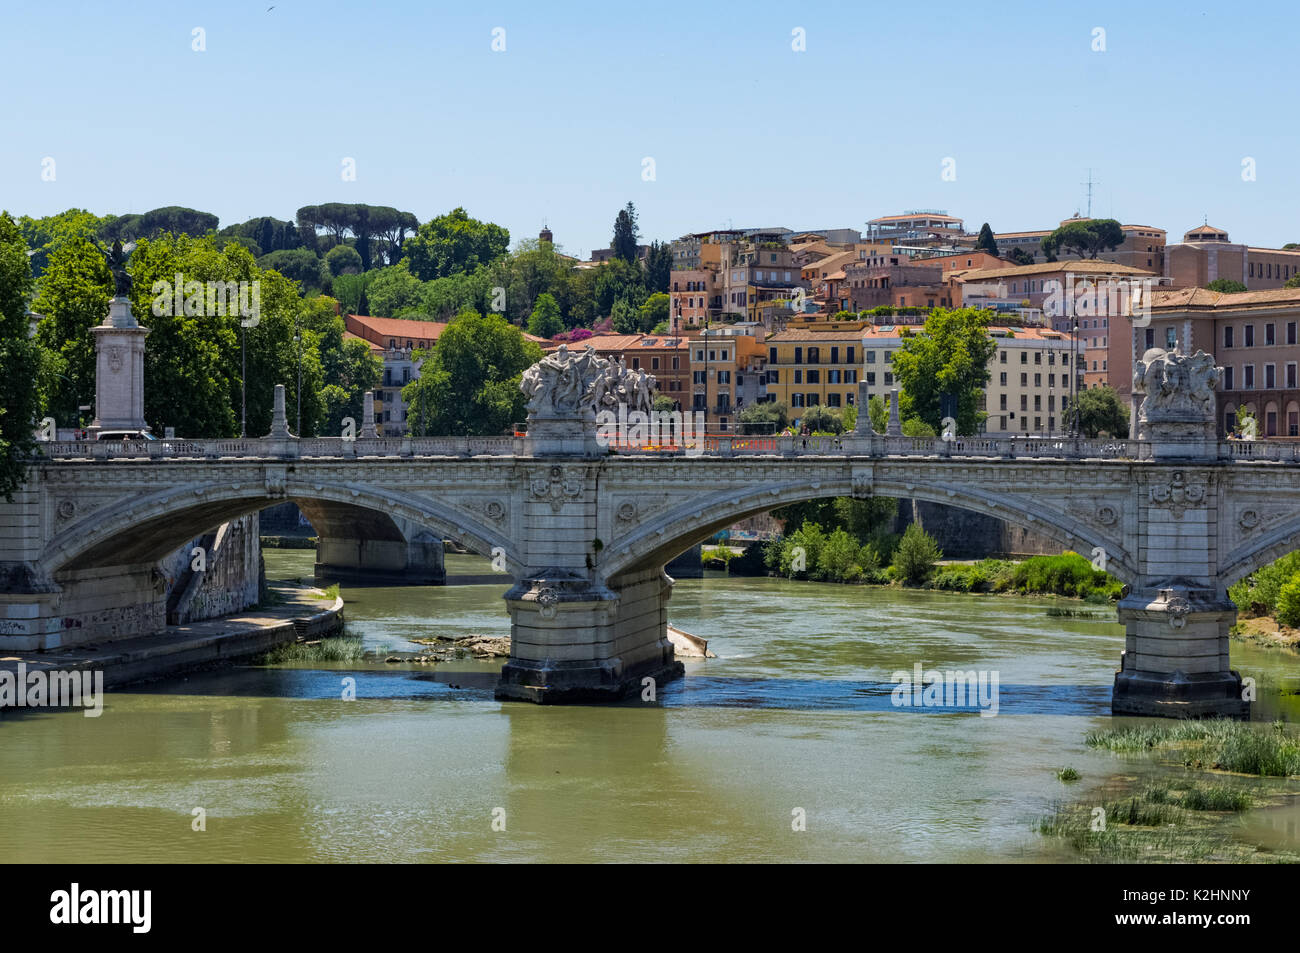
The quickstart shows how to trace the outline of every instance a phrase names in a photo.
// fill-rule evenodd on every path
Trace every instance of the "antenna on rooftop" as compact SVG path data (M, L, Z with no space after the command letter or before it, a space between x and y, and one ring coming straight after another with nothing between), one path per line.
M1087 189L1087 217L1092 218L1092 204L1093 186L1101 184L1092 180L1091 167L1088 170L1088 179L1086 183L1080 183L1085 185Z

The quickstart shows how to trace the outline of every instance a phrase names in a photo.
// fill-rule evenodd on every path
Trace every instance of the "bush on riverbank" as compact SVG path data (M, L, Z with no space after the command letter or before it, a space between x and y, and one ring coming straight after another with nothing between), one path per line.
M1256 571L1229 588L1228 594L1243 616L1274 616L1278 612L1282 591L1287 585L1300 579L1300 552L1293 552L1282 557L1271 564ZM1278 621L1285 625L1294 626L1300 625L1300 613L1295 614L1296 593L1289 597L1288 615L1295 621L1283 622L1279 616Z
M343 636L323 639L315 643L297 642L280 645L265 653L260 660L262 664L271 665L293 662L338 662L359 661L365 654L361 638Z
M1167 725L1144 725L1089 733L1084 740L1088 746L1119 752L1132 752L1159 749L1181 750L1186 764L1195 767L1207 767L1236 773L1272 777L1300 776L1300 735L1279 721L1266 728L1230 719L1209 719L1201 721L1182 721Z
M805 523L791 535L749 545L741 555L719 560L712 566L706 561L707 568L727 568L732 575L776 574L790 579L889 585L895 583L944 591L982 593L1048 594L1075 597L1106 605L1120 597L1122 584L1077 553L1068 552L1058 556L1033 556L1019 562L987 558L974 563L936 564L943 557L933 539L914 523L903 537L882 533L862 544L842 528L828 534L818 523Z
M907 528L894 555L892 566L895 578L904 585L921 586L929 580L937 563L942 557L942 553L933 538L916 523L912 523Z

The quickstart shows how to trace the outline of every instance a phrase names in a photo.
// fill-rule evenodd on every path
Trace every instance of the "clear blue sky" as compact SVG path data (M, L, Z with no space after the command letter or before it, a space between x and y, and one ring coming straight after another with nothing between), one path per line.
M583 255L608 244L616 210L634 200L645 240L722 226L859 227L870 218L912 208L939 208L1002 231L1050 226L1082 207L1089 167L1096 181L1093 214L1167 228L1174 238L1206 217L1236 240L1270 246L1300 239L1295 87L1298 72L1293 5L1285 3L817 3L802 11L787 3L307 2L303 0L188 2L5 4L0 59L9 81L0 103L0 207L39 216L74 206L118 214L174 204L215 212L225 225L263 214L289 219L300 205L337 201L394 205L426 219L458 205L509 228L513 239L534 237L545 219L566 251ZM356 159L356 182L339 178L343 157ZM1242 159L1256 160L1257 181L1242 181ZM41 182L41 161L56 161L56 181ZM656 181L642 181L642 158L655 159ZM1092 51L1094 27L1105 28L1106 52ZM195 26L206 31L206 52L191 50ZM795 27L806 30L806 52L790 48ZM505 28L506 51L490 49L495 27ZM946 157L956 159L956 181L940 179Z

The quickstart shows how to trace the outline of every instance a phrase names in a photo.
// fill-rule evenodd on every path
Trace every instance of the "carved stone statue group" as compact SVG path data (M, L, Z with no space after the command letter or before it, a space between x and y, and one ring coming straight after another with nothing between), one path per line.
M522 376L520 389L528 398L529 416L580 416L591 420L602 410L617 410L620 404L625 404L629 410L650 413L657 380L643 369L629 370L622 358L616 361L600 357L590 345L577 355L562 344L558 349L527 369Z
M1190 421L1213 420L1215 413L1215 390L1222 371L1215 365L1213 356L1201 350L1190 356L1157 348L1153 348L1144 353L1134 372L1133 387L1136 393L1144 395L1140 413L1140 420L1154 423L1164 420Z

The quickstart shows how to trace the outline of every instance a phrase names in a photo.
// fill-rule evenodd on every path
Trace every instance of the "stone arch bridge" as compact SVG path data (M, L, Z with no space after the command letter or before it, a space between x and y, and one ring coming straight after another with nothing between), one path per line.
M662 568L677 554L738 520L787 503L829 496L920 498L974 510L1032 529L1084 554L1104 552L1107 568L1129 586L1118 610L1127 638L1114 686L1115 712L1186 715L1244 714L1241 680L1229 667L1228 628L1237 616L1226 587L1261 565L1300 546L1300 445L1280 442L1218 442L1204 433L1160 433L1154 412L1144 440L921 439L861 431L837 437L697 438L683 445L638 449L597 443L589 419L567 407L533 407L525 437L298 439L286 435L244 440L48 443L12 502L0 507L0 648L42 648L142 634L164 626L154 565L160 557L221 522L288 499L321 512L383 514L485 554L501 554L514 583L504 597L511 620L512 652L498 684L499 697L546 702L608 700L639 689L643 678L666 679L681 673L666 635L666 610L673 583ZM277 419L282 423L282 390L277 388Z

